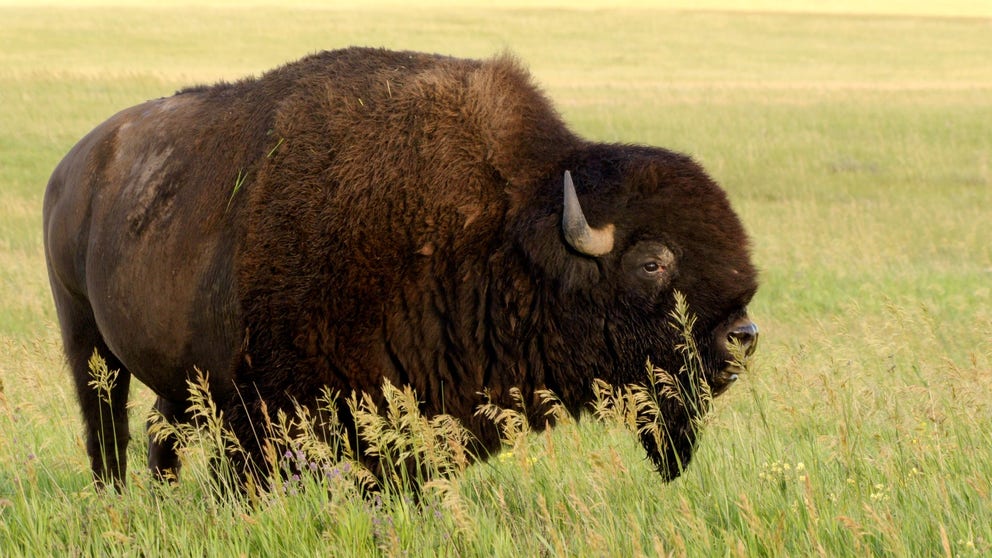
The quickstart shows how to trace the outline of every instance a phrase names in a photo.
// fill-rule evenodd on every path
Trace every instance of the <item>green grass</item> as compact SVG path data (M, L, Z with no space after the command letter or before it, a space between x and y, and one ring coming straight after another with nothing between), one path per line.
M733 0L708 2L710 10L659 9L638 0L612 5L592 0L523 9L439 2L416 9L390 7L388 1L367 9L252 6L217 1L209 7L146 8L129 1L111 9L80 1L47 8L0 1L0 442L0 554L6 555L486 555L978 556L992 552L992 238L992 49L986 5L963 0L932 9L924 3L845 3L855 15L816 13L819 4L764 1L748 12ZM278 494L256 509L211 498L205 448L193 447L180 485L159 488L144 470L143 423L152 398L144 387L134 386L129 490L121 495L98 493L91 483L71 384L60 351L41 247L41 200L49 172L76 140L115 111L188 85L257 73L310 52L352 44L377 45L479 57L510 48L524 59L574 128L593 139L660 144L690 153L726 188L751 233L764 284L750 310L763 331L753 372L715 403L697 456L684 478L665 486L651 470L634 439L621 425L590 420L524 439L512 451L434 487L421 507L392 494L381 503L363 500L342 484L330 499L319 490Z

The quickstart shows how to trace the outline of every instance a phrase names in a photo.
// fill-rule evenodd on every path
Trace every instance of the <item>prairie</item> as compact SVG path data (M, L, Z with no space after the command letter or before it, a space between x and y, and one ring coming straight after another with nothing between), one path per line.
M0 5L0 551L5 556L92 555L202 555L679 556L976 556L992 554L992 103L992 14L983 1L836 3L825 13L813 2L711 0L704 3L587 0L530 4L436 1L413 6L379 1L360 8L341 2L162 4L56 0L45 5L3 0ZM749 311L762 328L759 351L748 375L714 404L697 456L683 478L664 485L651 470L633 436L617 421L584 420L547 433L516 437L502 455L432 487L418 504L402 491L369 501L344 484L330 498L321 490L278 490L254 508L212 496L204 443L190 448L183 479L175 486L156 486L144 469L143 427L152 398L144 386L133 385L131 478L124 494L98 492L90 478L71 381L62 358L42 250L41 203L48 174L77 139L116 111L182 87L256 74L308 53L355 44L483 57L508 50L522 58L574 129L596 140L655 144L692 154L723 185L751 234L763 284Z

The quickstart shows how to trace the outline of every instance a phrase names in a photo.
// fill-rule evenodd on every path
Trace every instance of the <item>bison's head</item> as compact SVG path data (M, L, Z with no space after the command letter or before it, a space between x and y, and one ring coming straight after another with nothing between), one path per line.
M705 321L696 345L702 350L704 376L714 395L719 395L737 379L738 370L731 347L736 343L749 355L756 347L758 328L747 316L746 306L756 289L756 274L748 259L748 240L736 216L728 206L724 194L699 170L698 180L704 191L689 192L687 199L656 200L654 207L645 199L641 210L631 206L625 220L640 222L640 227L627 226L628 237L619 254L614 255L614 286L617 302L626 302L635 319L630 321L632 325L653 325L659 316L672 317L672 292L683 289L693 294L693 312L701 313ZM562 230L566 243L579 255L601 259L611 255L617 242L617 226L611 222L597 228L590 226L585 218L570 171L564 171ZM659 184L659 197L664 198L664 184ZM668 192L673 196L684 192Z
M689 339L696 349L693 364L705 384L707 396L721 394L739 378L732 347L736 344L749 354L755 347L759 330L747 315L747 306L757 288L757 273L750 260L747 235L723 192L692 159L665 150L624 146L566 162L568 170L557 173L560 232L553 241L546 238L532 254L547 273L555 275L556 326L572 346L570 369L582 368L615 385L646 384L646 361L664 370L689 393L695 393L686 365L684 332L673 326L677 291L683 294L695 319ZM642 442L664 478L675 478L688 462L695 444L697 419L707 405L663 400L661 416L667 439L641 435ZM545 212L544 218L530 222L548 224L552 215ZM568 382L570 378L560 377L556 383Z

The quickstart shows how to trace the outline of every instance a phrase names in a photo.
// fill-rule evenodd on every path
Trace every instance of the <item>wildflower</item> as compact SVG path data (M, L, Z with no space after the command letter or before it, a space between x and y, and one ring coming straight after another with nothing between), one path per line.
M973 539L969 538L968 540L962 539L958 539L957 542L958 545L963 547L970 553L977 553L976 543Z
M781 461L776 461L772 463L766 462L762 464L762 470L757 474L760 480L777 483L784 489L787 484L794 480L802 483L806 482L807 478L805 463L799 462L794 465L790 463Z
M869 495L870 499L875 502L883 502L889 500L889 496L887 488L884 484L878 483L873 486L874 489L873 492Z

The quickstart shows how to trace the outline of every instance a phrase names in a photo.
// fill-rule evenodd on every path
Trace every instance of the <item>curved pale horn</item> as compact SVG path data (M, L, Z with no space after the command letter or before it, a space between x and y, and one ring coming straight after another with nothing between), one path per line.
M601 228L595 229L589 226L583 213L576 194L574 185L569 171L564 172L564 208L562 220L562 225L566 241L578 252L595 257L604 255L613 250L615 228L613 224L608 224Z

